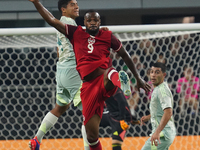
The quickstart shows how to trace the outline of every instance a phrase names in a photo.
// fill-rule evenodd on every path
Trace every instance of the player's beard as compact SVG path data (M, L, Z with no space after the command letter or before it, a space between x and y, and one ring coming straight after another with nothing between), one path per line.
M97 35L99 31L99 28L93 30L87 29L86 28L86 32L93 36Z

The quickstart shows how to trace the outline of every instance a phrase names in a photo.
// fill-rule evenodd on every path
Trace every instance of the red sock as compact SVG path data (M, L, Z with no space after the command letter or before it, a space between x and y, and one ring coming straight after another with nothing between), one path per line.
M121 87L121 82L120 82L118 73L114 68L110 68L107 74L109 80L111 80L114 85L119 87L120 89Z
M91 150L102 150L102 147L100 141L98 139L98 142L94 145L89 145L90 149Z

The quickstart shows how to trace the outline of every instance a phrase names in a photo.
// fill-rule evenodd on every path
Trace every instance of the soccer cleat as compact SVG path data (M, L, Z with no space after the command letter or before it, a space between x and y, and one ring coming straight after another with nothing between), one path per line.
M37 138L37 136L35 137L29 141L29 146L30 150L39 150L40 148L40 143Z
M119 71L119 79L121 83L121 88L124 93L125 96L130 96L131 95L130 80L126 72L124 71Z

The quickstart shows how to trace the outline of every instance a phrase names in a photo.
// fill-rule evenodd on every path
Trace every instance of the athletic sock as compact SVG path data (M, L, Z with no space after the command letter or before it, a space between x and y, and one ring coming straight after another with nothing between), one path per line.
M107 74L109 80L111 80L114 85L119 87L120 89L121 87L121 82L120 82L118 73L114 68L110 68Z
M112 150L121 150L121 144L115 143L113 143L112 146Z
M36 134L38 141L41 143L42 140L44 135L51 129L51 126L52 128L57 121L58 119L58 117L57 117L50 112L48 112L44 118L41 124L37 133Z
M90 150L102 150L102 147L100 142L98 138L96 141L97 142L90 143L89 148L90 146Z
M84 145L84 150L90 150L89 144L88 144L86 132L85 127L86 126L82 125L82 130L81 128L82 134Z

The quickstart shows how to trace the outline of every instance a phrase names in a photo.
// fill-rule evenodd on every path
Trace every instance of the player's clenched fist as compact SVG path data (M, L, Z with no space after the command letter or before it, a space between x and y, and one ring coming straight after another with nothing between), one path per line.
M123 120L121 120L120 123L121 128L124 130L125 130L129 129L129 125Z

